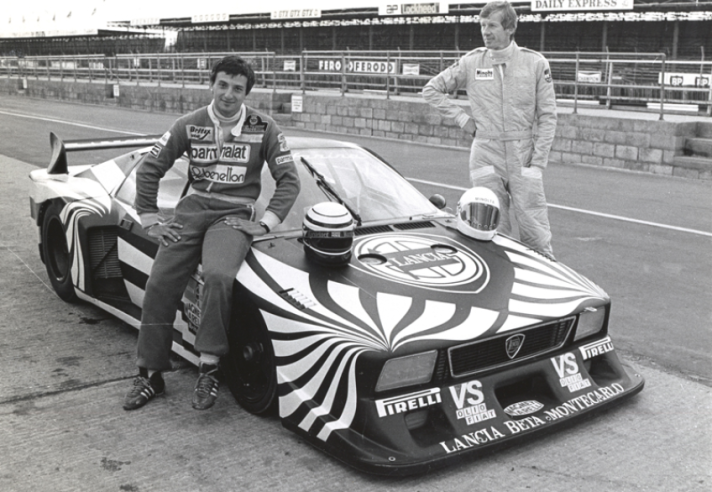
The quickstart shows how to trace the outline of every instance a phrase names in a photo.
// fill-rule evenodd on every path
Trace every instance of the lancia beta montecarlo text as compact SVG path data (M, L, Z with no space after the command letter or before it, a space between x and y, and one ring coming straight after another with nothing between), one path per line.
M481 445L536 428L595 406L624 392L624 388L620 384L615 383L609 386L600 388L569 400L558 406L544 411L543 418L533 415L516 420L510 420L504 421L504 427L499 427L492 425L460 436L449 441L439 442L443 449L449 454Z

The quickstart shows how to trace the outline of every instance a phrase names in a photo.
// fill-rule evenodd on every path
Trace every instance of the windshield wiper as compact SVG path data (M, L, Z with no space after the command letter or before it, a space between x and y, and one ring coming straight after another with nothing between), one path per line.
M300 157L302 161L316 180L319 187L328 194L330 195L346 208L355 220L357 226L361 226L362 220L359 214L344 200L338 194L327 181L325 177L320 173L303 157Z

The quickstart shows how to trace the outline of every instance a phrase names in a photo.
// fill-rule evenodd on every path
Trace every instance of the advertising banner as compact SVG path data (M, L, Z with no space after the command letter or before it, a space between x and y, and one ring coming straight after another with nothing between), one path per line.
M419 15L438 14L447 14L449 11L449 2L436 2L438 1L423 2L411 1L402 3L390 2L379 6L379 16L386 16Z
M623 10L633 10L634 0L531 0L531 12L554 11L562 12L581 11L600 11Z
M351 60L346 63L346 72L353 73L380 73L397 74L397 65L395 62L364 60ZM318 71L342 72L342 60L318 60Z
M691 73L685 73L665 72L665 84L674 87L699 87L706 88L710 86L710 76ZM659 72L658 83L661 84L663 80L663 74Z
M312 18L321 18L321 9L286 9L284 10L277 10L271 12L271 19L274 20L297 19Z
M403 75L420 75L419 71L420 65L418 64L404 63L403 66L402 71Z
M303 96L294 94L291 97L291 108L292 112L299 112L299 113L303 112Z
M594 83L600 83L602 79L602 75L600 71L577 71L577 82Z

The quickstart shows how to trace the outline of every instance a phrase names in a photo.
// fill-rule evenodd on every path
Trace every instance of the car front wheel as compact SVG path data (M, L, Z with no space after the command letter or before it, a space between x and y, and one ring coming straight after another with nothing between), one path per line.
M272 343L267 329L257 309L253 306L237 305L233 310L229 335L230 352L223 360L221 364L229 388L238 403L245 409L254 414L274 413L277 406L277 387L275 358Z

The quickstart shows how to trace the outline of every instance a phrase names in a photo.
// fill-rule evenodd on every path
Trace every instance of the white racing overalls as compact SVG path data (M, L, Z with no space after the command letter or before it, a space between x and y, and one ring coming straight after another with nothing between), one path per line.
M463 108L447 97L448 93L465 87L477 131L471 149L469 165L472 186L484 186L492 190L500 200L501 216L498 232L507 235L513 234L509 215L510 199L518 225L520 240L529 247L552 256L551 236L541 170L546 167L556 128L556 113L555 94L548 61L540 54L517 46L513 41L507 48L497 51L479 48L468 53L453 65L429 81L422 93L425 100L443 116L453 119L463 128L470 117Z

